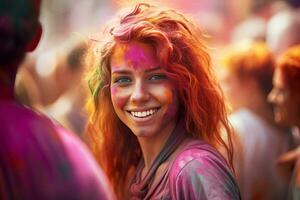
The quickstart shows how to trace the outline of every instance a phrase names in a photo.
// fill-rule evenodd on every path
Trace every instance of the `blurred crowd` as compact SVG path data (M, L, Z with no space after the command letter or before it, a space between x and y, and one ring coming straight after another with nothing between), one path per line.
M235 157L234 161L236 173L243 199L286 199L287 195L296 195L300 190L290 187L290 182L300 185L300 161L296 161L300 156L298 147L300 140L299 130L300 124L300 78L299 74L300 60L300 2L296 0L285 1L275 0L255 0L239 1L235 0L225 1L217 0L189 1L178 0L161 2L187 13L199 23L207 37L215 68L219 78L228 103L229 119L235 132ZM81 1L44 1L42 7L41 20L45 25L45 31L40 45L35 52L27 55L18 74L15 87L15 91L19 102L46 114L83 138L87 117L85 110L86 95L89 89L84 79L86 68L84 57L89 41L102 39L92 34L95 30L102 29L102 24L113 15L114 11L128 4L126 1ZM289 67L295 65L299 68L289 71Z
M16 91L21 102L46 113L53 117L80 135L82 135L86 118L84 108L86 85L83 80L85 68L83 58L88 41L100 39L94 33L103 28L105 21L113 15L116 10L129 4L133 4L140 1L100 1L77 2L65 0L66 1L46 1L42 3L41 20L44 29L42 39L36 51L27 56L17 77ZM182 0L160 2L186 13L198 23L207 37L208 45L211 49L211 53L214 57L215 66L218 66L221 54L226 51L227 46L245 40L251 40L265 42L275 56L277 56L288 47L299 42L299 13L297 1L293 2L268 0L261 1L249 0L241 2L232 0L228 1L191 1L187 4Z

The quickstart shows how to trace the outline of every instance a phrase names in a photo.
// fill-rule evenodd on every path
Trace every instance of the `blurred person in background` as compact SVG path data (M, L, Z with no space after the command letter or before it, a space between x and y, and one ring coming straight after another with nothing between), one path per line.
M261 1L258 0L254 1L250 1L252 2L252 6L250 7L250 11L246 17L232 29L231 36L231 43L236 43L243 40L247 40L249 39L262 42L266 40L267 23L271 17L277 13L282 11L288 9L289 7L288 3L284 1L275 1L271 0L267 1Z
M242 198L246 200L262 199L267 200L286 199L288 181L283 178L276 164L278 157L289 149L290 141L290 136L280 127L276 125L273 119L272 106L267 101L267 96L272 87L272 80L274 65L272 54L264 42L255 42L250 40L240 42L231 46L222 56L222 62L224 73L222 79L222 85L233 111L229 118L234 129L236 146L235 151L236 155L235 162L235 166L239 185L241 189Z
M40 110L44 107L48 106L56 101L59 97L65 91L65 87L60 88L58 80L56 80L56 72L64 62L63 61L64 56L68 50L59 50L62 44L58 44L55 48L41 50L37 52L35 51L26 55L26 57L19 67L20 69L17 76L16 85L16 97L19 101L36 109ZM30 96L30 99L26 98L26 96ZM68 75L66 75L66 80L68 79ZM34 89L33 91L29 89Z
M289 5L293 5L277 13L270 18L267 23L266 32L266 41L275 56L279 56L279 55L290 47L299 43L300 43L300 8L298 7L291 7L293 6L297 6L300 4L292 1Z
M40 88L38 86L36 81L29 68L20 66L16 77L15 86L15 97L18 102L29 107L34 108L39 110L42 109Z
M87 94L87 90L82 82L85 68L84 65L84 58L87 47L86 41L79 39L72 39L66 43L61 49L62 53L59 53L60 61L53 72L54 80L56 80L57 87L61 89L61 93L55 102L51 104L46 106L42 111L54 118L64 125L64 126L78 134L78 135L82 137L85 126L87 116L84 107L86 100Z
M293 127L293 133L299 135L300 125L300 44L296 45L283 52L278 59L276 63L275 73L273 80L273 88L271 92L268 97L269 101L274 105L274 117L276 122L283 125ZM289 193L289 200L296 200L300 199L300 146L291 151L283 155L280 159L280 163L282 164L294 166L294 170L293 175L290 186Z
M106 33L107 39L104 34L100 39L94 42L89 54L91 70L88 77L91 92L89 102L90 119L87 133L96 156L99 160L113 185L119 199L189 199L193 200L214 199L240 199L239 189L229 166L232 160L231 130L228 123L226 110L221 90L212 73L211 59L204 44L203 35L195 25L183 15L172 9L167 9L145 4L139 4L115 19ZM225 147L227 154L228 162L218 151L218 147ZM221 127L229 138L227 145L221 136Z
M110 190L107 180L89 152L87 148L79 139L56 123L48 118L24 106L17 102L14 96L14 86L17 72L20 64L25 56L26 52L34 50L40 39L42 29L38 19L39 15L40 4L40 0L0 0L0 7L0 114L0 187L0 199L6 200L11 199L29 200L40 199L57 199L61 200L70 199L113 199L113 195Z
M72 38L66 41L57 48L54 55L56 62L54 62L53 71L44 79L37 74L34 70L35 69L32 65L36 65L36 56L28 56L18 72L15 89L16 97L20 103L36 109L60 122L63 126L81 136L83 133L86 121L86 114L84 106L87 94L87 90L82 82L82 77L84 74L84 56L86 49L86 45L84 39ZM53 91L44 91L46 88ZM49 67L46 63L43 67Z

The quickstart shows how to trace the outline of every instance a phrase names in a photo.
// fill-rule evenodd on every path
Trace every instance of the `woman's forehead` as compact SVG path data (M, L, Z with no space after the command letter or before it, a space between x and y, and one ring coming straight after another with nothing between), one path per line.
M124 44L118 44L116 45L112 56L110 60L111 66L113 67L120 66L124 66L124 65L133 67L134 68L139 68L141 67L146 68L153 67L157 67L159 66L159 62L156 56L156 54L154 50L151 46L144 43L133 41L135 42L131 42Z
M114 55L121 56L128 56L128 58L142 58L146 56L154 56L155 58L155 50L151 45L144 43L136 41L130 41L132 42L124 43L117 43L114 50Z

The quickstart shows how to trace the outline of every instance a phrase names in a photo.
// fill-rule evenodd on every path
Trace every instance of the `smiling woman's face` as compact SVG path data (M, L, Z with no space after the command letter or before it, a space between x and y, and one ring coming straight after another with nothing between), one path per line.
M275 72L273 80L273 88L268 97L269 102L271 102L274 106L274 113L275 121L280 124L285 125L291 126L298 125L300 120L300 104L299 99L298 99L296 94L293 94L293 93L288 87L284 81L282 72L280 69L276 69Z
M110 60L111 72L111 82L110 86L112 103L116 114L125 125L138 137L149 137L156 136L159 134L169 134L175 126L177 120L178 110L178 101L176 91L174 85L167 75L166 71L161 67L154 50L151 46L138 42L131 42L127 44L118 44Z

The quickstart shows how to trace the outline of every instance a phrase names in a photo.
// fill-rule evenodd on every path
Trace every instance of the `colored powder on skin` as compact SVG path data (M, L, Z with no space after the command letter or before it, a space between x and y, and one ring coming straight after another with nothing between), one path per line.
M111 98L114 103L115 101L116 106L120 108L124 106L126 104L127 96L126 94L125 97L123 97L122 92L119 91L117 87L111 87Z
M127 62L136 70L140 68L144 68L145 69L150 66L154 66L157 64L153 62L155 59L154 57L149 51L146 47L139 44L134 44L134 43L127 47L126 52L124 57ZM150 56L150 60L149 58Z
M115 49L112 57L114 58L115 63L116 63L120 64L122 61L123 56L124 58L124 53L126 49L126 45L117 45Z
M127 65L131 67L135 70L141 69L146 69L153 66L158 66L155 56L149 47L145 44L137 43L133 42L129 44L118 44L115 49L113 55L114 63L121 66L123 65Z
M115 96L118 91L119 90L115 87L111 87L111 95L112 97Z
M173 90L172 92L167 90L164 91L164 95L166 95L169 100L170 103L169 108L167 111L167 113L166 113L168 117L174 117L177 113L178 112L177 105L178 107L176 100L176 94Z

